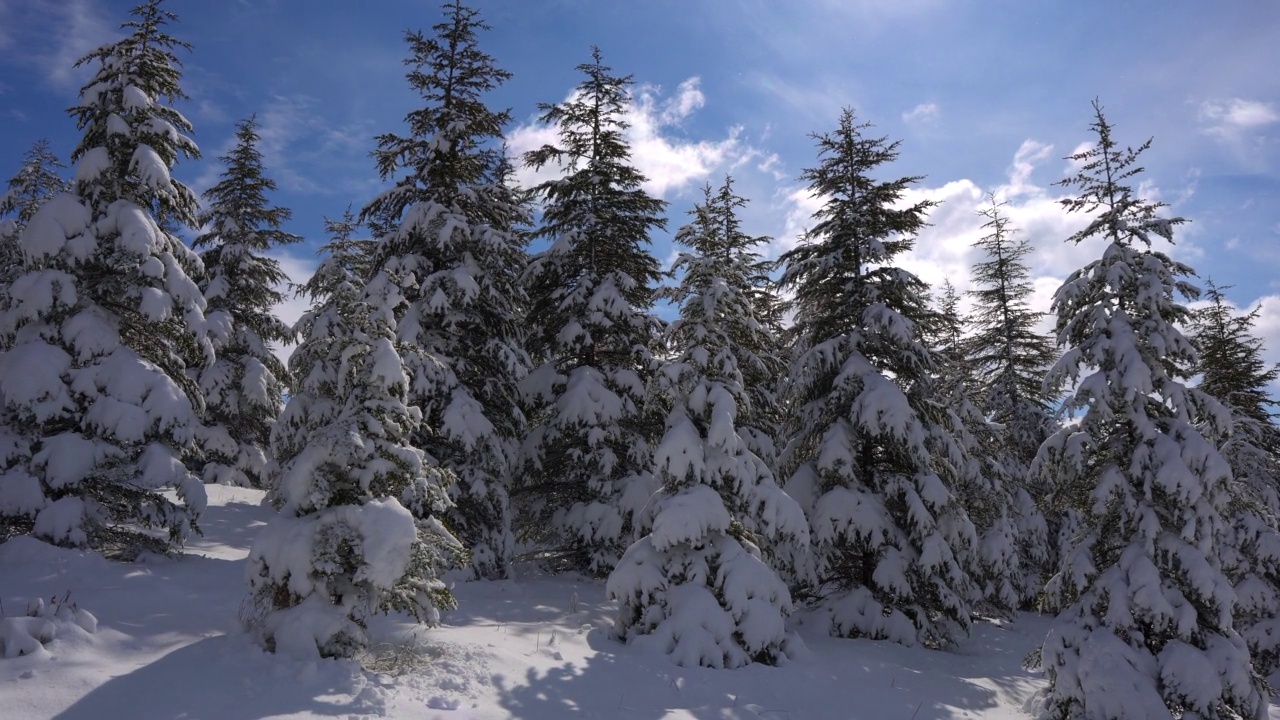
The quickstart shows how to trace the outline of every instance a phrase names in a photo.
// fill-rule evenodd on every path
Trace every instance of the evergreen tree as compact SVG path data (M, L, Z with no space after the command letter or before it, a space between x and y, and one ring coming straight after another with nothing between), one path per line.
M791 610L791 597L783 580L759 556L758 545L807 546L808 527L800 507L778 487L768 463L752 451L749 436L767 436L768 408L756 410L746 380L749 372L758 378L777 362L767 357L773 343L767 318L758 318L761 264L752 247L766 240L741 233L735 211L746 201L734 195L728 178L715 196L707 186L704 204L694 209L695 222L677 232L677 241L691 249L677 257L674 270L684 272L682 282L668 294L679 307L681 317L667 328L666 345L676 356L663 364L654 381L671 406L664 436L655 449L655 474L664 485L650 500L640 527L648 533L631 546L608 578L607 593L621 602L615 631L623 639L650 633L660 638L675 663L734 668L754 661L773 662L786 655L785 617Z
M696 251L699 255L683 254L672 271L701 272L707 275L694 281L706 284L719 272L730 289L739 296L747 314L741 318L724 318L733 322L729 328L742 353L739 368L747 401L738 409L737 426L749 450L773 467L776 461L783 413L778 395L779 379L786 374L782 301L770 276L775 264L763 259L753 248L769 243L770 238L748 235L742 231L738 211L747 204L747 200L734 194L732 177L726 177L724 183L714 192L709 184L704 190L704 202L692 211L695 220L676 232L676 241ZM700 287L694 284L693 289L680 287L664 293L665 298L678 304Z
M382 179L395 178L395 186L371 202L360 214L387 225L377 250L377 274L371 284L395 283L408 304L397 314L396 339L407 348L405 360L411 376L410 401L422 409L427 429L413 440L433 460L457 474L459 481L453 488L456 506L447 519L471 551L474 572L483 577L506 577L514 545L508 491L524 427L518 385L530 368L524 345L522 273L527 260L518 228L528 217L519 193L508 184L500 139L510 113L488 109L483 97L510 77L479 48L477 32L487 28L475 11L455 1L444 7L446 20L435 26L433 38L410 32L409 82L426 104L408 114L409 136L383 134L374 153Z
M971 395L976 384L971 365L965 356L968 338L964 335L965 321L959 311L960 294L947 278L943 283L934 314L926 324L926 338L937 367L936 394L944 404L943 421L954 439L957 455L952 459L954 474L954 491L975 527L979 539L974 552L964 557L972 578L981 585L973 599L976 609L988 615L1010 618L1023 599L1020 584L1023 572L1018 546L1021 541L1011 506L1010 479L1005 456L1005 439L1001 428L989 422Z
M46 200L20 235L26 266L11 286L0 328L11 343L0 368L0 390L24 439L12 452L0 483L3 513L27 518L34 534L51 542L129 552L139 547L162 549L165 544L138 528L164 529L178 543L191 531L205 501L204 488L186 466L203 402L187 370L212 359L212 348L204 335L204 300L190 275L201 270L199 258L168 230L173 226L194 224L197 205L193 192L169 175L178 157L198 155L188 120L165 102L183 98L177 49L188 47L164 31L177 18L153 0L134 9L128 36L89 53L78 64L96 64L96 71L70 112L84 134L71 159L77 164L74 192ZM176 487L179 503L160 493Z
M1067 349L1046 378L1052 388L1078 381L1063 410L1078 414L1079 424L1063 428L1045 441L1037 461L1053 478L1055 494L1075 507L1083 522L1046 589L1050 602L1062 608L1057 626L1044 640L1039 657L1049 679L1041 714L1045 718L1143 717L1256 718L1265 712L1265 700L1251 667L1248 646L1232 627L1234 592L1219 563L1218 552L1230 535L1226 517L1231 470L1197 423L1221 424L1221 405L1184 383L1194 369L1195 349L1177 328L1190 314L1176 296L1194 297L1198 291L1184 279L1193 271L1150 246L1153 235L1170 240L1181 218L1160 218L1161 204L1139 198L1130 185L1143 169L1136 163L1151 141L1135 149L1118 147L1100 105L1094 101L1096 143L1071 157L1080 169L1061 183L1079 194L1062 202L1068 211L1090 213L1091 221L1068 241L1103 241L1102 256L1069 276L1054 297L1058 343Z
M0 309L8 305L9 289L14 280L22 274L25 262L19 240L22 231L47 199L71 189L71 185L58 176L57 170L66 168L49 149L47 141L39 140L26 154L21 168L8 183L7 191L0 196ZM0 542L14 534L30 532L37 497L33 494L17 490L24 486L28 492L35 488L29 483L0 484ZM29 452L30 434L5 401L0 382L0 472L9 470ZM0 355L13 339L0 333Z
M974 529L956 502L947 461L959 452L945 427L933 389L934 361L921 339L921 324L929 321L925 284L892 262L910 249L931 202L901 206L902 195L917 177L877 182L869 173L896 158L898 143L864 135L868 125L856 123L852 110L843 111L836 132L816 135L821 162L802 176L824 203L799 246L783 255L782 286L794 289L796 355L791 365L789 440L783 460L791 478L786 487L808 510L816 547L818 591L827 595L834 635L891 639L906 644L947 645L968 631L973 586L962 558L973 549Z
M1030 309L1029 299L1033 292L1026 260L1032 249L1026 239L1018 236L993 195L989 206L980 210L987 234L974 244L986 257L972 267L975 288L967 292L975 304L967 320L972 331L960 350L966 367L971 368L972 395L985 415L1003 429L998 447L1008 482L1007 495L1019 553L1019 573L1013 578L1020 605L1030 605L1039 597L1055 556L1049 528L1060 531L1064 526L1059 517L1050 524L1038 503L1046 499L1046 489L1036 486L1029 469L1041 444L1056 428L1053 410L1055 399L1044 387L1043 378L1057 356L1050 339L1036 329L1042 314Z
M39 139L24 156L23 164L18 171L8 182L6 192L0 196L0 292L6 292L9 285L18 276L23 264L23 259L18 243L19 235L47 199L70 190L72 185L62 178L58 172L66 167L50 149L47 139Z
M663 325L651 310L661 269L646 247L651 229L664 227L664 202L648 195L641 187L645 177L628 163L630 150L624 136L630 77L613 76L596 48L591 61L577 68L586 76L571 98L560 105L541 105L541 121L557 127L560 146L546 145L525 155L526 162L537 169L554 162L564 169L565 176L534 188L544 203L541 225L533 234L551 245L533 258L526 274L530 296L531 352L537 365L523 386L530 412L530 432L525 444L528 465L521 488L523 536L541 543L558 566L605 574L615 566L632 534L632 520L655 488L650 472L652 442L661 430L661 417L644 409L645 389L654 368L653 348Z
M1249 644L1255 668L1264 677L1280 671L1280 534L1276 520L1280 517L1280 429L1275 424L1269 387L1280 375L1280 366L1268 365L1262 358L1262 341L1251 332L1261 308L1237 316L1220 289L1210 282L1206 293L1208 304L1192 313L1192 339L1199 352L1200 389L1221 402L1231 414L1231 433L1217 439L1219 449L1231 468L1235 479L1230 514L1234 538L1219 551L1225 568L1236 589L1235 626Z
M371 245L351 239L356 226L349 214L341 222L326 222L334 240L325 246L328 255L311 280L299 289L314 301L295 329L302 340L289 361L296 384L271 441L274 456L272 490L282 512L260 532L249 555L247 573L253 610L247 624L267 650L299 657L350 657L367 645L366 622L371 613L404 610L422 623L437 624L440 609L454 607L453 597L438 577L462 548L435 518L450 506L446 485L453 480L449 471L429 465L422 452L408 444L421 422L421 412L406 403L409 382L394 336L393 298L368 299L363 274Z
M266 193L275 189L275 183L264 175L256 123L252 117L237 124L235 147L220 160L227 165L220 182L206 192L209 208L199 217L205 232L194 240L195 248L205 248L202 257L206 270L203 288L210 321L220 323L224 330L213 365L200 369L197 378L206 401L201 441L204 462L203 481L263 488L271 427L283 405L283 392L288 379L287 370L274 353L271 344L288 342L292 337L290 328L273 314L273 308L285 299L277 287L288 280L275 259L263 255L272 248L301 241L301 237L280 229L291 213L285 208L268 206Z

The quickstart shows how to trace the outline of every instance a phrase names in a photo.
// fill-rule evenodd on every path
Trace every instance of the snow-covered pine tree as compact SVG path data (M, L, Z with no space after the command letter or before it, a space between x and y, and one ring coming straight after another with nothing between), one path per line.
M1100 105L1094 101L1096 143L1069 158L1080 169L1061 183L1079 194L1062 201L1068 211L1090 213L1091 221L1068 242L1102 241L1102 256L1069 276L1053 298L1059 344L1067 349L1046 377L1052 389L1079 381L1065 401L1065 412L1078 413L1078 424L1060 429L1043 444L1036 461L1051 476L1055 493L1077 507L1083 523L1045 591L1050 602L1062 609L1039 654L1050 684L1043 696L1041 718L1261 718L1265 713L1265 696L1251 667L1248 645L1232 627L1233 590L1217 555L1230 536L1227 517L1231 470L1198 424L1225 426L1228 419L1220 404L1184 383L1194 370L1196 351L1177 326L1190 315L1176 296L1193 297L1199 292L1185 280L1193 269L1150 247L1153 235L1172 241L1174 227L1184 220L1158 216L1162 204L1139 197L1130 185L1143 169L1136 163L1151 141L1135 149L1118 146Z
M23 260L18 241L21 232L34 216L43 202L52 197L70 190L72 185L58 173L66 167L51 150L47 139L39 139L25 154L20 169L8 182L6 192L0 195L0 293L7 292L7 288L22 270Z
M652 634L677 664L736 668L754 661L772 663L787 655L788 638L783 624L792 607L787 585L760 557L758 545L806 546L809 528L798 504L779 489L769 465L751 449L750 435L768 437L769 407L758 412L746 383L748 372L758 378L779 363L768 355L775 344L767 318L757 318L762 265L753 247L767 239L742 234L735 212L746 201L733 194L729 178L716 195L707 186L704 203L693 210L695 221L677 232L677 241L691 249L677 257L673 271L683 271L682 283L665 294L679 307L680 317L667 328L666 346L676 356L663 363L654 381L671 406L664 436L655 448L655 473L664 486L650 500L639 527L647 533L626 551L607 582L607 593L621 602L615 632L624 639Z
M199 218L204 231L193 243L199 249L206 269L203 285L209 321L221 323L225 331L216 346L216 360L196 374L206 402L200 436L203 481L263 488L271 428L282 407L288 372L273 351L272 344L289 342L292 330L272 313L275 306L285 299L278 287L289 280L276 259L264 255L273 248L301 241L302 237L280 229L291 215L287 208L269 206L266 195L276 184L264 174L256 122L252 117L237 123L235 147L220 160L226 165L221 181L206 192L208 208Z
M520 487L522 536L543 546L555 566L603 574L610 572L631 540L634 515L641 510L656 486L651 474L651 444L661 432L661 414L645 410L645 391L655 363L652 350L663 328L651 309L661 268L647 248L650 230L663 227L665 203L643 191L644 176L629 163L630 149L624 135L628 124L624 118L631 78L612 75L597 47L592 49L592 61L577 68L586 76L570 99L558 105L541 104L541 121L557 127L560 146L546 145L525 155L526 163L536 168L556 163L566 175L534 188L545 204L536 237L550 240L550 246L532 259L527 274L530 302L530 349L537 366L522 386L530 412L530 431L525 444L527 468Z
M204 300L190 275L201 269L199 259L168 228L194 224L197 203L192 191L169 175L179 156L197 156L189 122L166 102L183 97L177 49L188 47L164 31L177 18L153 0L134 9L127 37L94 50L77 63L97 65L93 79L81 90L79 104L69 110L84 134L71 159L76 165L74 192L47 199L19 236L26 262L23 274L13 281L0 324L0 331L13 342L0 365L0 390L27 440L1 479L4 512L31 518L33 534L52 542L130 553L141 547L162 549L168 546L142 529L163 529L176 544L186 538L205 502L204 487L185 465L203 403L187 370L212 360L212 348L205 336ZM180 504L160 493L175 487Z
M1015 525L1020 572L1013 578L1020 606L1031 606L1040 595L1054 561L1056 544L1049 531L1062 529L1062 521L1048 522L1039 504L1048 495L1028 471L1040 446L1058 427L1053 412L1055 398L1044 388L1043 378L1057 356L1050 339L1036 328L1043 314L1030 309L1029 299L1033 291L1026 259L1032 250L1027 240L1019 236L993 195L988 206L980 210L987 233L973 245L986 256L972 267L973 288L967 292L974 302L967 320L970 330L961 352L967 368L971 368L972 395L987 418L1002 427L999 455L1005 473L1010 516Z
M349 657L367 645L366 619L376 612L405 611L425 624L437 624L440 610L455 606L453 597L438 577L462 548L435 517L448 510L449 471L428 465L423 453L409 444L421 421L421 412L405 403L409 383L394 336L394 298L368 298L365 283L370 243L352 239L356 225L348 214L342 222L326 222L334 240L325 246L328 256L301 290L314 304L295 326L301 341L290 360L295 385L273 436L273 493L281 506L279 515L261 530L249 554L247 572L252 608L246 624L268 650L303 658Z
M26 153L21 169L9 180L6 192L0 196L0 308L7 307L10 284L24 271L24 260L19 241L20 234L45 200L72 188L56 171L66 168L49 149L47 140L41 139ZM11 486L6 480L0 479L0 542L15 534L25 534L31 531L34 508L28 505L35 497L21 491L21 481ZM26 428L5 402L0 382L0 478L6 474L29 453L30 428ZM6 333L0 335L0 355L9 345L13 338Z
M308 444L313 428L323 426L335 420L341 407L330 391L317 391L309 395L310 400L286 403L271 429L266 473L267 499L278 511L285 502L280 484L283 463L303 452ZM361 224L348 206L340 220L325 218L324 223L329 240L322 250L327 254L327 262L337 263L352 284L362 288L370 277L375 244L373 239L358 236ZM320 367L329 348L328 341L307 342L304 337L288 358L291 398L299 393L311 368ZM296 325L291 331L297 339L300 326ZM305 285L294 288L299 293L307 291ZM308 284L314 286L318 281L313 277Z
M973 550L974 530L950 487L952 471L943 460L955 453L933 390L934 361L921 339L921 322L927 319L926 285L892 261L910 248L931 203L900 204L905 191L918 177L876 181L869 173L897 157L898 143L863 135L868 125L856 123L852 110L843 111L836 132L815 135L821 162L802 175L824 203L798 246L783 255L782 286L794 289L796 355L791 365L789 440L782 460L790 478L785 488L808 510L815 546L819 593L826 595L833 635L890 639L905 644L947 645L967 632L974 588L962 557Z
M1023 574L1018 547L1020 541L1011 506L1009 474L1005 465L1003 429L989 422L972 395L976 383L971 365L965 357L967 338L964 333L965 321L959 310L960 295L949 279L944 279L934 313L924 325L925 335L937 369L935 393L944 407L943 421L955 442L953 491L973 523L978 536L975 550L963 558L972 577L979 585L973 599L975 609L989 616L1010 617L1021 603L1020 581Z
M1280 672L1280 535L1276 519L1280 518L1280 429L1275 425L1274 404L1268 389L1280 376L1280 366L1269 365L1262 359L1263 343L1252 332L1261 308L1237 315L1219 288L1210 281L1206 293L1208 304L1192 312L1192 339L1199 352L1200 390L1216 398L1231 412L1231 433L1217 440L1220 451L1232 469L1234 480L1230 517L1235 538L1222 549L1223 566L1236 588L1235 626L1249 644L1254 665L1263 678Z
M530 365L524 346L522 274L527 261L519 228L529 213L504 175L501 136L510 113L487 108L483 97L510 77L480 48L477 33L487 28L476 11L456 1L444 6L445 20L434 26L434 37L409 32L408 81L426 103L408 114L409 135L381 134L375 156L382 179L395 179L395 185L366 206L360 215L387 225L377 247L375 286L395 277L407 305L397 313L397 339L406 349L404 358L411 380L409 401L423 410L426 431L414 437L414 444L459 477L452 490L456 504L447 521L471 551L473 572L482 577L506 577L514 545L510 515L509 486L524 428L518 384L527 374Z

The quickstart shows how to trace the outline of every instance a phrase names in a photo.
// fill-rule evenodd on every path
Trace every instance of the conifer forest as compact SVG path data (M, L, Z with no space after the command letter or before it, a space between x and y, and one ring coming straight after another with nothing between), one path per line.
M65 150L35 136L0 188L0 700L3 717L879 718L1250 719L1280 716L1280 445L1274 398L1280 367L1269 363L1257 309L1229 301L1230 278L1204 278L1176 248L1193 222L1147 189L1160 140L1098 98L1075 118L1082 138L1054 187L1075 231L1051 241L1089 250L1040 307L1031 260L1041 251L996 191L982 202L966 287L928 282L903 263L943 205L919 192L928 168L901 163L903 146L850 105L810 131L811 155L797 179L815 207L793 242L779 245L751 225L753 203L731 171L704 183L687 206L652 192L628 138L637 80L601 47L583 47L570 94L529 108L501 108L493 93L526 77L501 65L486 42L491 20L461 0L423 10L424 28L395 37L413 110L367 138L369 195L340 198L323 219L324 237L305 237L280 196L259 117L240 118L209 183L185 170L202 152L184 106L184 63L202 51L176 0L140 0L108 43L73 61L88 80L65 104L79 142ZM289 276L279 258L302 247L320 254L310 277ZM530 115L546 142L515 152L507 133ZM306 307L295 322L278 314L286 300ZM657 232L673 238L669 258L653 249Z

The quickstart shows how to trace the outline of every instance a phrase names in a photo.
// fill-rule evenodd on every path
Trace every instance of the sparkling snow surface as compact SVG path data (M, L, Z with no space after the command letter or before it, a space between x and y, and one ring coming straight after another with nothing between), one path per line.
M396 617L378 621L370 630L375 642L398 638L413 642L420 657L415 670L394 676L363 671L352 662L300 661L265 654L237 629L237 615L245 595L244 560L254 536L271 516L258 491L209 485L209 508L200 521L206 536L191 540L181 560L147 557L133 564L112 563L87 552L57 549L26 537L0 544L0 595L5 619L23 617L31 600L65 595L97 618L96 633L65 622L42 650L0 662L0 714L5 720L133 718L401 718L558 720L564 718L615 718L637 720L850 720L1028 717L1026 702L1044 683L1020 663L1050 627L1049 619L1025 614L1011 625L976 624L973 636L952 653L906 648L889 643L830 638L820 617L798 614L796 627L809 650L782 667L749 666L735 671L677 667L652 643L624 645L610 637L616 607L604 601L604 583L575 576L545 576L526 570L517 581L456 583L459 609L444 616L444 627L424 632ZM1280 708L1272 705L1271 718L1280 720Z

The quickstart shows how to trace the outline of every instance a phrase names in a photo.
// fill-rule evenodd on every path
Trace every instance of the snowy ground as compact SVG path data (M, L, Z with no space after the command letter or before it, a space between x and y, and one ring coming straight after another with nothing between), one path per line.
M830 639L821 627L798 627L808 647L808 655L780 668L754 666L732 671L678 668L643 643L626 647L609 637L613 606L604 601L603 583L577 578L530 576L515 582L458 584L460 609L446 616L446 626L426 632L390 620L373 628L381 637L416 641L417 655L403 657L396 675L363 672L355 663L301 663L265 654L236 630L239 607L244 596L243 561L254 533L269 517L256 492L213 486L203 532L179 561L152 557L135 564L112 563L90 554L53 548L22 537L0 545L0 594L5 618L24 615L29 600L67 594L100 621L95 634L64 621L45 652L0 661L0 715L9 720L32 718L99 719L377 717L444 719L509 718L556 720L563 718L754 720L1026 718L1026 702L1042 682L1020 666L1047 628L1047 619L1027 615L1011 626L978 625L972 638L952 653L913 650L886 643ZM1280 709L1273 705L1270 717L1280 720Z

